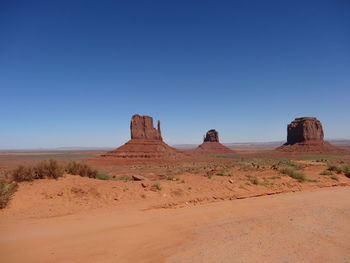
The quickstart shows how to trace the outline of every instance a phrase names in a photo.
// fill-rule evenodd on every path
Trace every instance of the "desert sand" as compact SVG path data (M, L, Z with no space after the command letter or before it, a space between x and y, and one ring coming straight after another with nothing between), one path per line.
M0 229L0 251L2 262L172 262L342 262L350 262L350 187L334 187L307 191L204 204L198 206L173 209L143 209L139 206L119 206L114 209L97 209L66 216L18 219L2 217Z

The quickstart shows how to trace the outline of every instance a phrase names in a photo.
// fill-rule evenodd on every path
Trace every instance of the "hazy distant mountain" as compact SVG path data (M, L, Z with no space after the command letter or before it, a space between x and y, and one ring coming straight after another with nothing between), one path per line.
M71 147L58 147L53 149L53 150L64 151L78 151L95 150L100 150L102 151L107 150L111 150L115 148L111 147L84 147L75 146Z

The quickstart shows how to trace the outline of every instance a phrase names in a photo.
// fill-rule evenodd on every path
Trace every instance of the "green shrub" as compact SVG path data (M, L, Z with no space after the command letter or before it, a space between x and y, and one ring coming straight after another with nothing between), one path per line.
M286 168L280 169L279 172L286 175L290 176L292 178L296 179L300 182L304 182L307 181L307 180L304 174L300 172L295 170L295 169L288 167Z
M328 170L325 170L321 172L320 175L333 175L332 171Z
M336 171L338 174L343 173L346 177L350 178L350 164L341 165L329 164L328 166L328 170L332 171Z
M115 180L118 180L126 182L128 181L132 181L132 178L125 176L119 176L121 177L116 177Z
M5 208L11 199L14 193L16 192L17 188L17 183L15 182L8 182L5 180L0 180L0 209Z
M341 167L343 173L344 173L346 177L350 178L350 165L348 164L343 166L342 165L342 169Z
M328 164L328 169L329 171L333 171L337 173L341 173L341 167L337 165L333 164Z
M108 175L106 174L97 174L96 179L105 180L109 180L110 179Z
M161 190L162 188L160 184L158 183L156 183L151 186L158 190Z
M85 164L72 161L66 165L65 171L69 174L75 175L79 175L83 177L96 178L98 174L98 172L97 170L92 168Z
M246 176L250 182L251 183L255 185L259 185L260 183L260 182L257 177L249 175L246 175Z
M330 178L334 180L339 181L339 179L336 175L332 175Z

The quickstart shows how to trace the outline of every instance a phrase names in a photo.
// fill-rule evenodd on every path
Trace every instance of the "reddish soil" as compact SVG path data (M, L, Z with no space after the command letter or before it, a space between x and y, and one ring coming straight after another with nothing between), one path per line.
M186 157L186 155L180 151L168 145L160 140L150 140L136 139L132 139L120 147L112 151L106 153L101 156L104 158L108 158L112 160L115 159L135 159L133 160L142 159L147 159L151 160L154 159L167 160L171 160L182 159Z
M277 148L278 151L287 152L308 153L317 153L322 154L326 153L331 154L342 153L346 153L347 151L343 149L337 147L325 141L304 141L306 142L301 142L289 145L283 145Z
M94 153L85 158L80 154L63 154L60 160L65 161L70 159L85 160L109 176L111 180L101 180L70 175L57 179L45 179L19 183L19 188L7 208L0 210L0 257L3 262L201 262L279 262L333 262L345 262L349 261L349 215L350 180L343 173L328 175L319 174L328 168L327 163L332 162L342 165L350 162L350 155L315 155L295 156L289 153L259 151L253 154L229 154L218 159L210 155L164 162L161 158L152 163L138 163L122 157L120 163L103 158L89 159ZM0 166L8 168L16 164L41 160L36 156L6 156L0 156ZM290 167L297 167L307 180L301 182L277 171L286 164ZM143 181L129 181L132 176L145 177ZM42 155L41 159L47 159L49 155Z
M236 152L218 142L204 142L196 148L193 152L195 153L204 154L232 154Z
M350 187L342 187L318 190L222 202L181 209L161 209L143 210L138 206L106 208L67 216L54 217L24 218L19 217L10 219L1 217L0 232L0 255L3 262L132 262L139 263L217 262L227 263L236 262L268 263L293 262L317 262L322 263L350 261L350 227L348 223L350 219Z

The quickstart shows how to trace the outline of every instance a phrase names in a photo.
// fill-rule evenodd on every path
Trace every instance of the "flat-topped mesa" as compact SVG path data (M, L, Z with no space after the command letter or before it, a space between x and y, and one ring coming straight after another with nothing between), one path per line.
M204 137L203 142L219 142L219 138L218 133L215 129L212 129L208 131Z
M300 118L297 118L288 125L287 130L287 141L286 145L292 145L296 143L310 141L317 141L322 142L324 139L324 134L321 122L315 118L313 117L304 117Z
M320 121L313 117L303 117L301 118L297 118L293 121L287 126L287 142L283 145L277 148L278 151L296 153L340 153L347 152L343 149L341 149L325 141L324 140L324 133L322 125Z
M161 132L160 127L160 122L158 119L157 128L153 128L153 118L149 116L147 116L133 115L131 121L130 125L131 135L131 139L155 140L162 140Z

